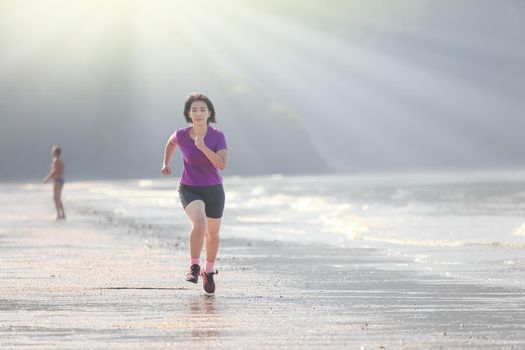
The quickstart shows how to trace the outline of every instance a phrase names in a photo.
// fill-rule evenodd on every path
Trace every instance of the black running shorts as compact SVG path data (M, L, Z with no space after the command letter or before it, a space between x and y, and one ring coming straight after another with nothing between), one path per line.
M205 205L205 212L207 217L212 218L222 218L225 202L225 193L222 184L202 187L185 185L181 183L178 189L180 199L184 209L190 203L195 200L202 200Z

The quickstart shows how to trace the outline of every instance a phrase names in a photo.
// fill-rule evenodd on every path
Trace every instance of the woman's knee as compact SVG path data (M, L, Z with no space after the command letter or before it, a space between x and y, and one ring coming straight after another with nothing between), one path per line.
M203 234L207 232L207 224L205 219L197 219L193 221L192 222L192 230L201 234Z
M212 231L210 232L206 232L206 240L209 241L219 241L219 231Z

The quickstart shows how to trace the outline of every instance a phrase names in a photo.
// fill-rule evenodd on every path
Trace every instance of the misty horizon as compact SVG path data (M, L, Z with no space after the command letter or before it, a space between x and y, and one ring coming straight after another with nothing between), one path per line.
M486 1L402 1L395 4L364 1L302 2L294 1L206 1L189 3L181 1L3 1L0 9L0 179L4 181L40 180L48 170L52 144L61 145L68 179L150 178L160 176L163 148L169 136L178 128L186 126L182 112L185 97L194 90L207 94L215 105L218 123L214 126L225 132L229 148L229 165L223 175L347 173L514 168L524 168L525 90L523 86L525 54L525 6L518 0L501 3ZM181 172L182 162L178 151L171 162L175 177Z

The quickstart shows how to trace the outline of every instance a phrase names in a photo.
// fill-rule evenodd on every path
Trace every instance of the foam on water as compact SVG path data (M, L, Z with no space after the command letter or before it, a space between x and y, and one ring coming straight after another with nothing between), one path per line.
M525 223L523 224L522 224L515 230L514 235L517 236L521 237L525 237Z

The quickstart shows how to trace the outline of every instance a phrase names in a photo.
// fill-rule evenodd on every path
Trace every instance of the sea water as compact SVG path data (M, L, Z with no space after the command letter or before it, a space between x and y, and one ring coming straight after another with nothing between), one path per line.
M388 268L412 270L424 274L435 274L472 283L522 286L525 279L525 171L484 171L480 172L432 172L424 173L291 176L225 177L226 204L221 233L224 238L233 237L251 240L265 240L305 244L325 244L351 248L359 247L376 249L378 254L393 258L396 263ZM148 226L165 227L167 234L161 236L162 240L171 241L170 232L180 235L189 230L189 224L182 210L177 191L178 178L106 181L68 182L64 188L64 198L72 207L87 213L111 215ZM49 194L50 189L39 185L26 184L22 185L1 185L0 191L29 191Z

